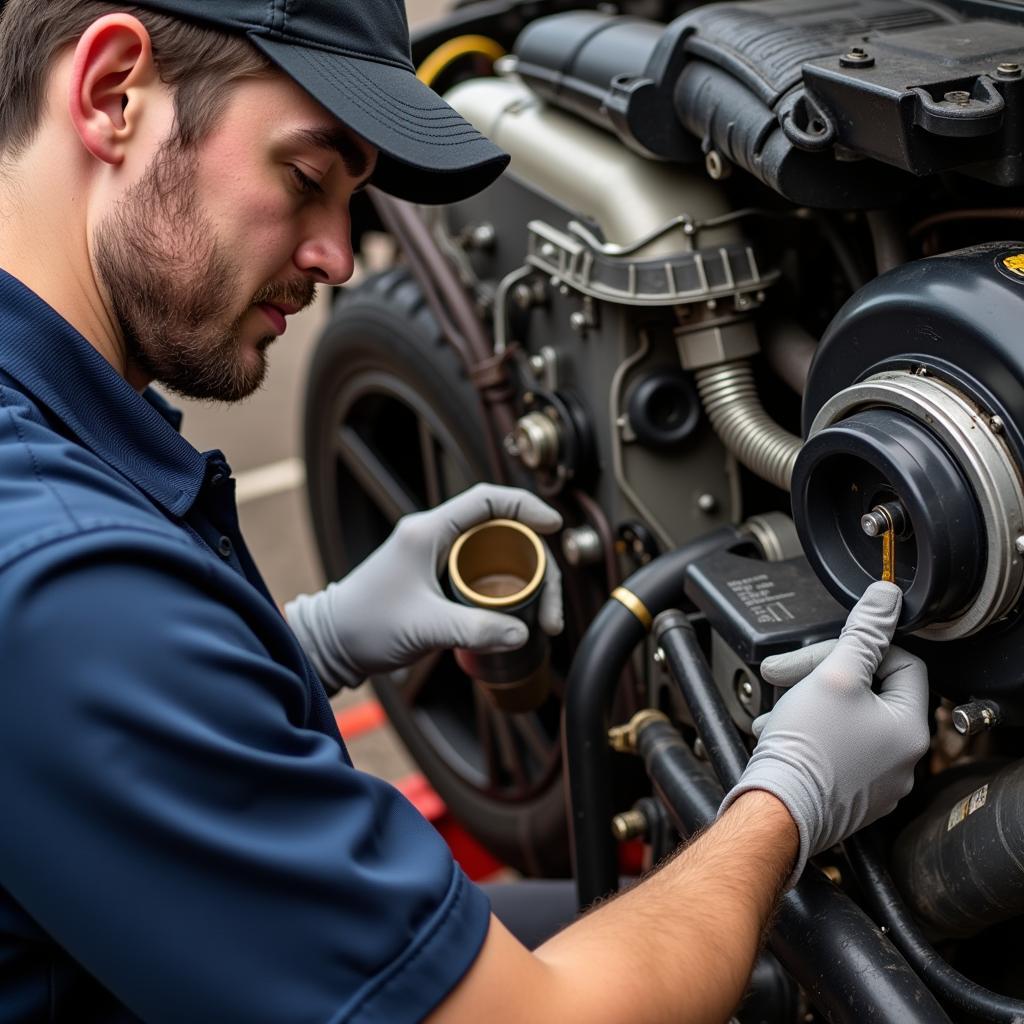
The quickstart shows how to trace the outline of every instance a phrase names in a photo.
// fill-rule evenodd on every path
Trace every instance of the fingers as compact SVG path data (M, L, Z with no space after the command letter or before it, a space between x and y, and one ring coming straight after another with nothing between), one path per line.
M429 642L424 647L448 648L461 647L484 653L514 650L523 646L528 639L529 631L525 623L511 616L487 610L466 607L452 602L442 600L434 609L436 616Z
M478 523L497 518L504 518L516 520L544 534L551 534L562 527L562 518L559 513L533 494L525 490L489 484L478 484L470 489L444 503L437 511L444 510L449 526L449 535L451 540Z
M768 721L771 712L767 712L755 718L751 724L751 730L755 739L759 739L764 728Z
M873 582L851 611L831 657L843 678L857 681L869 686L891 642L902 605L902 592L896 584L885 582Z
M813 671L834 649L839 640L830 639L787 653L771 656L763 660L760 666L760 673L765 682L778 687L788 687L794 685Z
M879 696L890 705L926 720L929 694L926 664L922 660L898 647L891 647L883 659L876 673L879 684Z
M547 552L547 565L539 609L539 624L544 633L551 637L561 633L564 625L561 570L545 544Z

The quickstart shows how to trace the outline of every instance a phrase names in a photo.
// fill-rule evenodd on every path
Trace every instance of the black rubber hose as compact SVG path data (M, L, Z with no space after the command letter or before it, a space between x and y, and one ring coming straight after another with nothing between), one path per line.
M653 634L665 657L665 664L672 680L690 712L695 727L707 752L708 758L723 786L728 790L739 781L749 757L715 683L709 666L690 621L678 609L660 613L654 623Z
M888 929L892 940L917 972L944 1003L969 1013L982 1020L1007 1024L1019 1024L1024 1018L1024 1001L995 993L974 982L951 967L931 945L908 910L891 877L873 849L870 837L862 834L848 838L844 844L847 857L877 920Z
M610 711L621 673L634 648L644 637L648 626L614 597L605 603L581 639L567 679L564 712L564 760L569 783L570 832L580 908L618 888L617 849L609 826L613 815L611 754L607 735ZM748 541L734 527L723 527L661 556L631 575L622 586L642 602L651 617L684 601L684 571L690 563L713 552Z
M772 952L831 1022L853 1024L871 1020L912 1024L950 1022L947 1015L903 957L859 907L813 867L780 902L769 941ZM710 777L669 722L652 722L639 729L636 746L657 793L665 802L680 834L690 836L713 821L722 797L722 789Z

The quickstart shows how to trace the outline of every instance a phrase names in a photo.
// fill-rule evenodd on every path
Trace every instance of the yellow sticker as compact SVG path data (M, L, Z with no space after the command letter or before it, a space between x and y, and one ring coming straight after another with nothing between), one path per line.
M1024 253L1018 253L1016 254L1007 256L1003 258L1002 262L1004 267L1013 274L1024 279Z

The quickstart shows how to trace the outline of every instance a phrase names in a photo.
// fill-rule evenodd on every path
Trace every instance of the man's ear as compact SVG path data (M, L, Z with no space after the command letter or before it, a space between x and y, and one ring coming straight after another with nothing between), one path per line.
M139 109L143 102L143 87L158 82L149 33L139 19L127 14L110 14L95 21L81 37L75 49L68 98L71 121L85 148L98 159L112 165L120 164L124 157L124 146L137 128Z

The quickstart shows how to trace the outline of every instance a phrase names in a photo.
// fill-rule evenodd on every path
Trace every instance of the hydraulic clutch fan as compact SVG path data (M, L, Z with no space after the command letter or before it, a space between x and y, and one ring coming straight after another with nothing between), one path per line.
M844 605L851 606L871 581L882 578L882 536L889 528L894 541L893 576L904 592L900 642L928 659L932 687L955 701L981 697L998 700L1007 718L1024 720L1024 629L1021 624L1024 589L1024 434L1024 243L992 243L904 265L866 285L840 310L822 340L810 372L803 408L804 445L795 467L792 488L794 518L807 557L824 584Z

